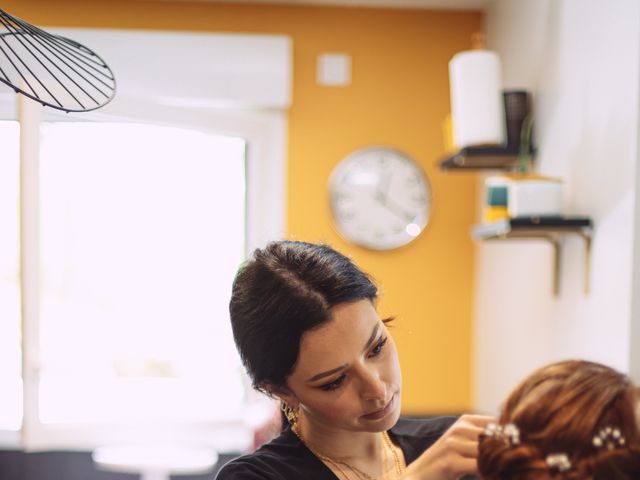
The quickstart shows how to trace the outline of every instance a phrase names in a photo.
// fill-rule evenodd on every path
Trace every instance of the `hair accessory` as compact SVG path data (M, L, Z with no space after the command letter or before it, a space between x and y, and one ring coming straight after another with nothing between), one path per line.
M495 423L489 423L485 428L483 434L488 437L499 438L506 438L511 445L511 446L520 445L520 432L517 426L512 423L508 423L503 426Z
M559 472L564 472L571 469L571 463L567 454L563 453L548 454L545 460L549 468L557 470Z
M595 448L606 448L611 451L615 448L625 447L626 441L625 437L621 434L620 429L608 426L599 431L593 438L592 443Z

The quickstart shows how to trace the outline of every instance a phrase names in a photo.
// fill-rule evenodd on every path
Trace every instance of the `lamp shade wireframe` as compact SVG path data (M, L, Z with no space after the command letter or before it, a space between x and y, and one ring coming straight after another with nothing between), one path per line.
M84 112L94 110L103 106L114 98L116 87L115 78L109 66L92 50L73 40L47 32L7 13L0 9L0 81L20 93L46 106L69 112Z

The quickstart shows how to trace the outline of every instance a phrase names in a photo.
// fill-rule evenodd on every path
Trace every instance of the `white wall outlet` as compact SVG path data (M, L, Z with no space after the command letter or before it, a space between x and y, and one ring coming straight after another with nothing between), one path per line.
M330 86L348 86L351 82L351 56L343 53L323 53L318 55L317 60L317 69L316 80L319 85Z

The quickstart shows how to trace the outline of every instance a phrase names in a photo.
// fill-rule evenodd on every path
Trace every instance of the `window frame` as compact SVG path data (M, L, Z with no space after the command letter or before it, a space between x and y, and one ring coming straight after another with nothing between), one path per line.
M195 442L212 447L221 452L241 450L251 443L251 426L241 418L196 425L179 422L165 425L144 425L146 435L135 435L142 425L130 424L110 425L47 425L40 422L38 417L39 283L39 228L38 181L40 124L45 121L93 121L140 122L200 130L208 133L242 137L246 142L246 254L270 240L284 237L285 225L286 154L286 111L278 109L259 110L229 110L207 107L161 105L150 102L127 102L127 108L119 107L105 113L98 111L87 114L66 114L49 110L45 112L40 105L19 94L16 99L20 127L21 215L20 261L21 275L23 385L23 422L21 431L0 431L0 446L35 451L63 449L90 450L100 445L130 441L132 436L141 441L154 439L161 431L171 430L173 440ZM248 391L249 402L261 405L260 399Z

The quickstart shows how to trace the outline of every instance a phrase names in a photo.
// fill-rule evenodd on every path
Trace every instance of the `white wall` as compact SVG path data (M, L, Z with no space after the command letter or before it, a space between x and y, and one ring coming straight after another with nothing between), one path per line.
M592 216L595 226L591 262L591 290L587 296L582 292L584 247L579 238L569 238L564 242L561 269L560 296L552 295L551 247L538 241L485 243L477 245L475 333L475 403L478 410L493 412L516 382L538 366L561 358L580 357L603 362L625 371L631 371L632 318L637 307L632 306L632 279L640 276L632 267L634 262L634 228L638 126L638 105L640 46L640 2L632 0L493 0L486 12L487 47L498 52L502 60L505 88L526 88L534 93L535 132L539 154L536 160L538 172L561 177L566 187L566 214Z

